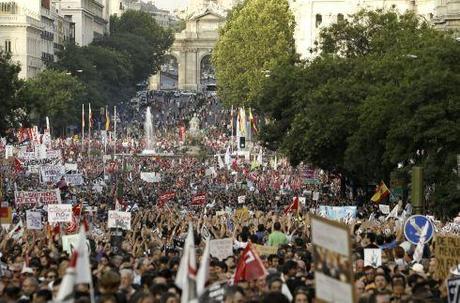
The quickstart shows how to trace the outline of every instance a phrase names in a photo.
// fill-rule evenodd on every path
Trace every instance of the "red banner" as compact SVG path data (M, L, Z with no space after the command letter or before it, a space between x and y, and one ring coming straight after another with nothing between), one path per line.
M157 205L160 208L162 208L167 202L175 197L175 192L168 192L161 195L159 195Z
M203 194L198 194L193 197L191 205L204 205L206 202L206 194L202 193Z

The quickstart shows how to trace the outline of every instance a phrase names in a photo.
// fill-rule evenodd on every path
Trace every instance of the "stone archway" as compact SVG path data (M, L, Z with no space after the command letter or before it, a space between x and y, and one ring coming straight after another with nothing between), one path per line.
M214 84L216 83L215 76L215 70L213 64L212 66L211 58L211 54L209 54L203 56L200 61L200 84L202 88L206 85L210 84Z
M225 17L220 12L216 12L208 8L202 13L191 17L186 23L186 29L180 33L176 34L174 44L169 52L178 58L178 89L185 90L197 91L202 89L201 81L202 77L202 70L201 65L204 59L205 67L209 70L210 56L212 50L218 39L218 32L219 26L225 22Z

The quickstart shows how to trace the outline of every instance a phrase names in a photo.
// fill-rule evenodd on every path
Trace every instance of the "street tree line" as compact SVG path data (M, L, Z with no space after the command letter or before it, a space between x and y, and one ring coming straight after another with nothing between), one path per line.
M273 53L250 52L271 46L256 38L251 41L238 39L255 30L243 26L245 18L261 18L252 22L265 28L276 29L279 12L271 23L269 17L256 15L249 5L259 0L248 0L245 7L235 10L227 27L223 30L214 59L221 97L231 104L251 106L261 115L263 123L260 138L269 148L283 152L294 165L303 162L311 163L327 170L343 174L353 183L362 185L375 184L382 180L389 182L391 173L410 182L410 170L415 164L425 167L425 183L435 192L429 197L430 207L440 217L454 216L460 209L459 173L457 169L457 155L460 151L460 43L453 39L452 33L438 31L429 24L412 13L400 14L394 11L362 11L322 30L312 59L302 61L287 55L293 44L287 43L283 48L282 55L273 57ZM238 81L237 77L231 78L229 72L242 63L255 73L257 68L270 65L269 75L256 84ZM237 48L232 52L228 48L235 43L248 43L246 55ZM293 34L285 28L274 33L275 37ZM277 6L285 0L266 0L266 6ZM280 41L290 41L290 37L285 37Z
M92 103L93 111L98 114L98 109L106 105L112 106L127 99L135 93L137 83L143 81L150 75L157 71L162 63L164 53L171 45L173 41L173 32L158 25L150 14L138 11L128 11L120 17L112 16L110 20L110 34L96 40L89 45L83 47L70 43L61 51L57 55L57 61L52 63L42 72L35 77L26 81L17 78L21 67L11 61L11 55L1 52L0 69L4 70L0 77L0 89L8 92L1 95L0 111L7 117L0 122L0 134L4 135L6 131L21 124L30 124L43 125L45 116L49 116L51 121L54 134L58 135L63 134L66 126L72 125L79 125L81 104ZM18 109L22 109L22 116L17 114Z

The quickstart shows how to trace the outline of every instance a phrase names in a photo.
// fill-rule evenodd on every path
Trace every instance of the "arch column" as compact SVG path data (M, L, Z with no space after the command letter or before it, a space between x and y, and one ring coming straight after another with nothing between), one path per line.
M197 59L197 54L198 48L187 48L182 51L180 51L179 56L178 65L179 63L178 70L178 85L179 89L196 91L199 87L199 63Z

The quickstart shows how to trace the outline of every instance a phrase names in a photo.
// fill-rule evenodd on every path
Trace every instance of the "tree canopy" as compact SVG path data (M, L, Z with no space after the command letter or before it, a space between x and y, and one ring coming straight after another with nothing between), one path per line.
M19 103L16 93L23 83L18 77L21 68L18 64L14 64L11 60L11 54L5 52L0 49L0 126L0 136L5 136L10 128L16 127L19 125L21 117L19 110L23 103Z
M455 161L460 145L460 45L447 33L439 32L411 13L401 15L392 11L362 11L348 19L326 28L321 32L317 56L309 62L289 66L290 72L286 73L286 65L274 69L271 76L257 102L258 109L266 114L269 122L265 125L262 137L270 146L283 150L294 164L305 161L327 169L344 173L362 184L388 180L392 171L409 171L413 164L425 166L427 184L436 184L438 190L433 198L438 211L445 215L452 215L458 208L452 201L460 201L459 190L446 184L458 184L458 176L451 171L456 167ZM296 75L297 82L292 85L292 76Z
M219 39L213 51L213 63L215 67L218 84L218 92L225 103L237 105L250 105L256 98L260 92L262 84L272 69L280 62L293 61L295 57L295 44L293 36L295 23L294 18L290 11L288 0L247 0L235 7L228 17L226 23L220 31Z

